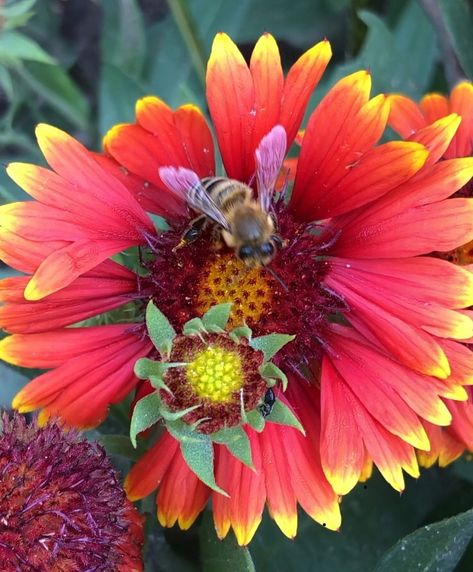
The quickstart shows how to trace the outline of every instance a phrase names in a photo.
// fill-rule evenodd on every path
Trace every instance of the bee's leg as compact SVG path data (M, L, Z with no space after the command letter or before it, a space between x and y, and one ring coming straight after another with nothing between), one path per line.
M186 230L181 237L180 243L172 249L174 253L176 250L194 242L200 237L207 221L207 217L204 215L200 215L192 220L190 224Z

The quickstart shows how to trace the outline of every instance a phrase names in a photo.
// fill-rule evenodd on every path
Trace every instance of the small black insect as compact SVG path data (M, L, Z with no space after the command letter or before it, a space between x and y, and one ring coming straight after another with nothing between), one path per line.
M269 388L264 396L264 400L262 404L257 407L263 417L269 416L272 410L274 404L276 400L275 394L272 388Z

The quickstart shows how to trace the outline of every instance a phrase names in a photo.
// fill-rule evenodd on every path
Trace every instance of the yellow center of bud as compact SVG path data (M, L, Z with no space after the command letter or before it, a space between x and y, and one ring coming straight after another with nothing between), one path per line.
M272 277L264 267L256 268L249 268L233 254L218 255L211 260L202 273L198 284L197 311L202 314L214 305L226 302L232 302L232 312L228 326L233 327L241 325L245 322L251 325L259 320L263 314L271 308L272 295L271 286Z
M197 395L210 401L223 403L232 401L232 396L234 392L239 390L243 386L244 380L241 361L237 353L223 349L217 346L210 346L203 351L199 352L192 362L189 363L186 369L186 377Z

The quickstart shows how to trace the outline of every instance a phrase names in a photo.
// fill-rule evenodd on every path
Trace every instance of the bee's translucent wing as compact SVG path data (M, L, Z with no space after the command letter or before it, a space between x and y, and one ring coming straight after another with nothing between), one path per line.
M262 138L255 153L258 194L261 207L266 212L270 210L272 196L274 192L275 185L286 154L287 140L285 129L280 125L276 125L269 133Z
M205 215L228 231L230 230L228 222L223 213L202 185L198 176L194 171L181 167L161 167L159 170L160 177L170 191L187 202L191 208Z

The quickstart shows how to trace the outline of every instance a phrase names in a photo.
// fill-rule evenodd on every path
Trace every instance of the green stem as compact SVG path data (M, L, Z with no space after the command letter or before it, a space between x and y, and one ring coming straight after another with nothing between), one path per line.
M187 0L167 0L172 15L184 42L187 48L195 70L199 79L205 88L206 60L205 51L199 37L194 23L188 9Z

